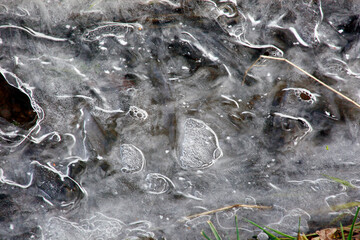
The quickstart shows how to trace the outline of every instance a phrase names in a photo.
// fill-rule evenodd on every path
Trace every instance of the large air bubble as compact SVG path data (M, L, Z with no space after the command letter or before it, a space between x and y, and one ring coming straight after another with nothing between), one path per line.
M174 183L167 177L161 174L157 173L150 173L146 176L145 180L145 184L144 186L146 191L151 194L162 194L167 192L175 187Z
M213 130L206 124L203 121L191 118L190 118L185 121L183 129L184 135L180 144L180 152L179 161L182 168L187 169L203 169L209 167L214 164L216 160L220 158L223 154L221 149L219 145L217 136Z
M141 150L135 146L131 144L122 144L120 147L119 159L117 163L116 164L115 169L120 168L121 171L127 173L135 173L140 171L144 168L145 162L145 158Z

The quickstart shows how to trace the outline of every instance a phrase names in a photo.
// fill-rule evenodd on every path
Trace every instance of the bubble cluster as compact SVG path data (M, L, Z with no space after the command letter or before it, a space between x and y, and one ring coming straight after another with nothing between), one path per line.
M94 41L99 40L105 37L118 37L125 34L130 31L135 27L129 24L119 23L117 24L111 24L100 26L88 31L83 35L83 39L86 41Z
M147 119L148 115L148 113L146 111L135 106L130 106L128 113L127 111L127 115L128 115L133 118L133 119L142 121Z
M320 95L313 93L306 89L302 88L285 88L282 90L287 91L293 91L295 95L299 100L299 101L311 104L315 103L317 101L317 97L321 96Z

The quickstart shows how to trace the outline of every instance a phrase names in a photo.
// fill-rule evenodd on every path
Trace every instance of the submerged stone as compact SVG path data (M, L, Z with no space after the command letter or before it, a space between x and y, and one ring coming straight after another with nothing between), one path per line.
M297 145L306 135L312 131L312 127L308 121L303 118L299 117L295 117L283 114L278 113L274 113L269 115L267 119L265 124L264 133L267 137L267 141L266 142L268 147L273 150L277 150L290 148Z
M85 193L80 184L71 178L65 175L63 175L55 169L49 166L43 165L36 161L33 164L35 169L33 185L38 189L38 195L51 205L59 206L60 207L64 207L75 204L84 197Z

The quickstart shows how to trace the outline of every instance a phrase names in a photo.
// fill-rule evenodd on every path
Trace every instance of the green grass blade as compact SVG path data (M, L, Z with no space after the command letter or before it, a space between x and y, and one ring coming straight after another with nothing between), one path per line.
M345 240L344 232L343 227L340 221L340 228L341 232L342 240Z
M266 227L266 228L280 235L290 239L296 239L296 238L286 234L278 230L271 228L267 226Z
M345 180L338 178L334 177L324 174L322 174L323 176L336 182L348 187L353 188L357 188L349 182Z
M236 228L237 240L240 240L240 236L239 232L238 221L236 214L235 217L235 222Z
M207 239L207 240L211 240L205 233L203 230L201 233L201 235Z
M298 240L302 240L301 233L300 234L301 220L301 215L299 218L298 231L297 238Z
M354 226L358 216L360 208L358 206L356 213L354 217L353 222L351 226L351 227L347 240L351 240L353 234Z
M333 206L329 206L331 207L331 210L336 211L338 211L344 209L348 209L354 207L356 207L360 205L360 202L356 201L358 202L351 202L343 204Z
M262 230L265 234L267 234L269 238L275 240L279 240L279 238L278 238L274 235L259 225L255 223L250 220L246 219L244 219L244 220L253 225L257 227Z
M302 239L309 240L305 234L303 234L302 237Z
M92 8L100 2L98 1L96 1L96 0L92 2L89 8L90 10Z
M208 220L208 223L216 239L217 240L221 240L221 238L218 233L215 227L210 220L209 222Z

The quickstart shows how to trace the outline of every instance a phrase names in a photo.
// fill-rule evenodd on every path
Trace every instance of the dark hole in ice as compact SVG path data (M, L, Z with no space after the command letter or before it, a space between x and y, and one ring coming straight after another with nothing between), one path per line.
M110 164L104 161L104 163L103 161L100 165L100 168L105 172L109 171L111 167Z
M343 29L344 33L358 33L360 29L360 22L359 15L353 15L351 16L350 16L347 22L338 26L338 29Z
M133 111L129 111L130 116L135 117L136 117L137 112Z
M125 75L123 79L123 87L127 89L131 88L132 87L137 87L138 83L139 85L140 80L138 76L134 74L128 73L126 74Z
M211 65L211 61L206 58L203 57L201 51L197 48L189 43L181 41L178 36L175 36L173 42L168 45L169 52L174 55L179 55L184 57L187 61L190 66L190 72L195 72L198 68L202 66Z
M271 29L271 33L277 45L278 46L283 49L284 48L292 47L297 40L296 39L290 30L286 29Z
M2 74L0 74L0 118L4 119L8 122L18 126L24 129L30 129L35 124L37 117L36 113L32 107L29 97L18 89L10 85Z
M328 138L329 138L331 132L331 128L326 128L328 129L323 129L320 131L319 132L317 135L317 137L322 139L322 143L323 142Z
M308 94L303 92L300 94L300 98L303 100L307 101L311 99L311 96Z
M74 163L73 163L68 166L68 176L76 180L85 172L86 168L86 163L83 161L78 161Z

